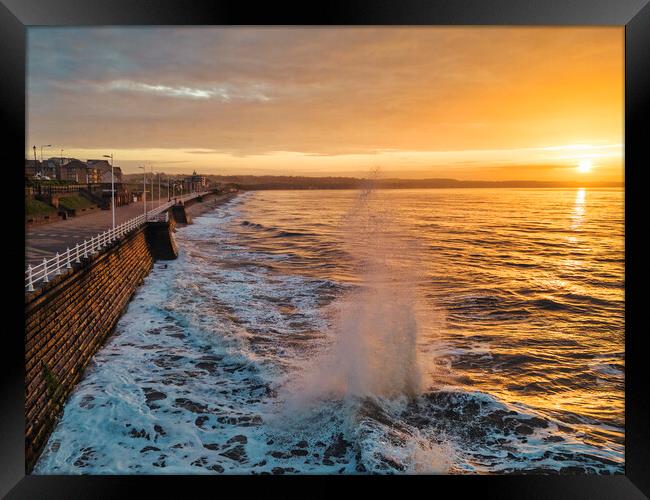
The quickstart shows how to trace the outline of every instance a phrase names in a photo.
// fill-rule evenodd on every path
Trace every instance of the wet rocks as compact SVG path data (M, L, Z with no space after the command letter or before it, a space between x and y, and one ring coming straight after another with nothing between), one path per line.
M195 423L196 426L202 429L204 428L203 425L209 418L209 417L204 415L196 418Z
M130 436L134 438L145 438L150 441L150 436L148 432L147 433L145 429L136 430L134 427L129 433Z
M290 453L294 456L304 456L308 455L308 451L304 449L292 449Z
M168 369L176 366L179 360L183 359L183 356L177 355L163 355L154 360L153 362L157 367Z
M242 463L248 461L248 458L246 453L245 448L242 444L240 444L224 452L220 453L220 455L224 456L232 460Z
M166 394L149 387L143 388L145 395L146 402L147 406L151 409L155 409L160 407L159 405L153 404L155 401L159 401L167 398Z
M86 467L89 463L95 456L95 450L91 447L81 449L82 454L75 461L73 465L77 467Z
M229 373L232 373L240 371L245 368L245 365L241 364L234 364L230 365L223 366L223 370Z
M161 425L155 424L154 427L155 432L159 435L161 436L165 436L166 434L166 433L162 427Z
M405 470L405 466L399 463L388 457L382 455L380 458L382 464L384 464L388 466L393 469L400 471L404 471Z
M198 368L206 371L210 373L210 374L214 374L218 371L218 367L216 363L215 362L207 361L202 361L196 364L197 369Z
M262 424L263 422L261 417L257 415L253 416L227 417L224 416L216 418L219 423L226 424L235 425L241 427L257 426Z
M338 458L342 458L345 454L350 443L344 439L343 434L338 434L335 441L327 447L324 453L324 458L329 459L332 457Z
M542 418L536 417L534 417L527 420L525 420L525 423L530 426L538 428L547 428L549 424L550 423L546 420Z
M226 446L234 443L247 444L248 441L246 436L240 434L232 437L226 442Z
M92 409L95 405L91 403L93 402L95 398L91 395L85 395L80 402L79 405L82 408L88 409Z
M200 403L195 402L185 398L176 398L174 404L175 407L183 408L194 413L208 413L208 407Z
M152 446L146 446L140 450L140 453L145 453L149 451L160 451L160 448L159 448Z
M272 474L277 475L282 475L286 472L290 473L294 473L299 472L294 468L290 467L286 468L280 467L274 467L272 470Z
M218 473L223 473L225 469L220 465L219 464L215 464L211 466L210 465L209 469L214 471Z
M533 428L529 426L524 424L520 424L513 430L519 435L530 435L534 432Z
M223 358L223 356L213 355L205 355L198 358L202 361L208 361L217 362L222 360Z

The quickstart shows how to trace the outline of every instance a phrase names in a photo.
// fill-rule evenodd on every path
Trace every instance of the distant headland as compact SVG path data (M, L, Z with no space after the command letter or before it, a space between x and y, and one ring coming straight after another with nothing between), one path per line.
M460 180L447 178L410 179L388 178L370 180L352 177L269 176L241 175L207 175L208 180L213 184L224 183L238 185L241 189L252 190L297 189L356 189L365 187L371 184L374 188L385 189L449 188L585 188L624 187L624 182L616 181L602 181L598 182L578 181L527 181L523 180L501 181Z

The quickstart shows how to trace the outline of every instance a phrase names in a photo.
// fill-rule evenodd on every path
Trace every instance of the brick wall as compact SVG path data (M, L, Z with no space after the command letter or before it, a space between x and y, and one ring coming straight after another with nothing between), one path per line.
M157 226L154 246L151 236L147 234L153 229L146 226L116 242L109 248L77 265L66 273L53 279L44 287L26 296L25 358L26 366L26 433L25 437L26 471L30 472L48 438L67 397L81 377L91 358L109 336L136 289L150 271L156 258L170 258L169 255L157 255L160 251L161 227ZM174 247L169 225L165 231Z

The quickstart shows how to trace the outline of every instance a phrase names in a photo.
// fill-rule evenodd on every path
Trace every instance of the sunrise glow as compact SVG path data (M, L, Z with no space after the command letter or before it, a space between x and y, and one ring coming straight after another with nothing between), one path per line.
M100 156L109 148L126 173L135 173L144 161L173 173L190 173L196 168L208 174L303 175L366 175L370 167L379 166L384 175L405 178L439 177L476 180L577 180L588 171L593 181L623 181L623 28L537 28L312 28L214 29L168 27L145 30L114 28L40 28L29 29L27 158L33 144L53 144L44 154L51 157L63 148L68 156L84 159ZM599 163L596 170L582 162L588 159Z
M591 160L587 159L582 159L584 160L581 160L577 168L578 172L583 173L587 173L591 171L593 166L593 164Z

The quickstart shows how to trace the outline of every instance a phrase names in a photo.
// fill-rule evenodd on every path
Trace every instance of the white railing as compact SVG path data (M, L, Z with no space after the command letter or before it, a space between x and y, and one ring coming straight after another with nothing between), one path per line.
M197 193L191 193L174 199L153 209L104 232L76 244L72 249L68 247L66 251L61 253L57 252L55 256L49 259L44 258L42 263L35 266L29 265L25 271L26 277L25 286L28 291L34 291L34 285L38 283L48 283L52 275L61 275L64 269L72 269L72 264L81 262L81 258L87 258L99 252L113 242L149 221L168 221L168 209L178 201L184 202L209 193L209 191Z

